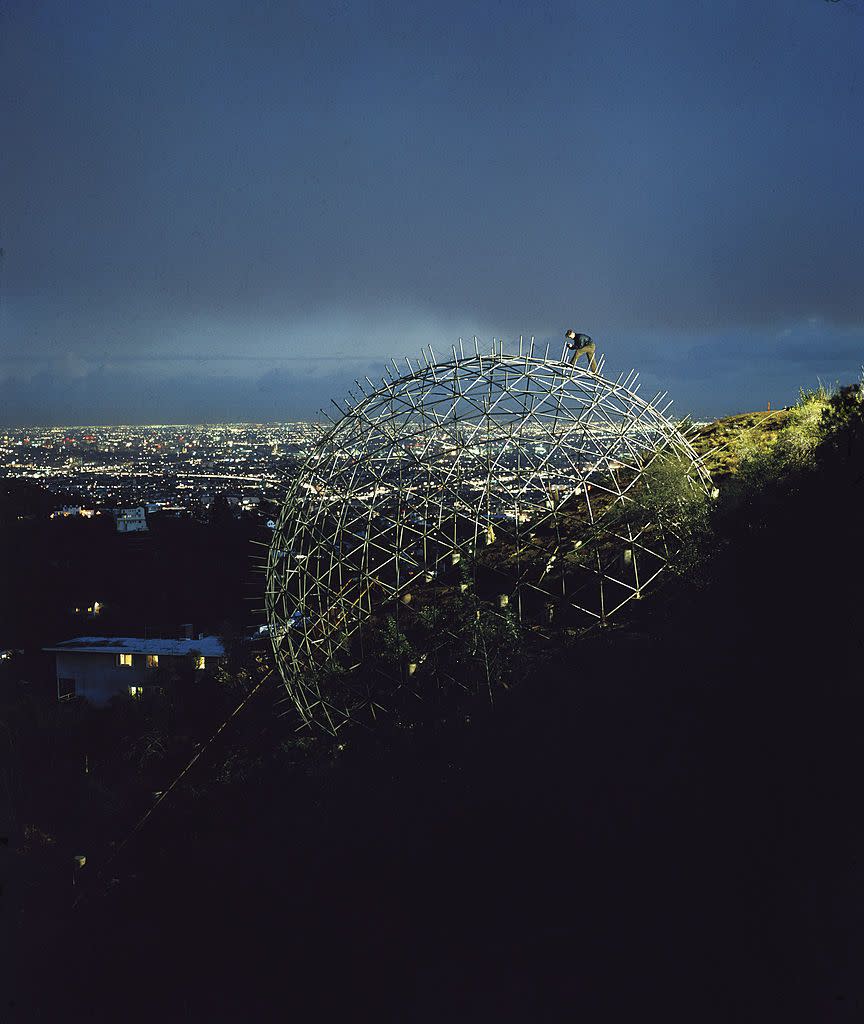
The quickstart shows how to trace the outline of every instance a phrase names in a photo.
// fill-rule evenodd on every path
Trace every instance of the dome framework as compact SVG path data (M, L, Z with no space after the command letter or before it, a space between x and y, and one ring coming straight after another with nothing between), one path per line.
M665 416L661 394L646 402L638 394L635 373L608 380L601 362L596 372L536 353L533 344L508 355L500 343L487 353L453 348L452 357L439 362L431 352L401 374L396 363L378 388L369 380L315 445L285 499L268 553L266 609L275 658L289 697L305 723L316 722L331 732L381 706L379 696L341 696L322 681L333 666L349 672L363 657L363 630L381 615L409 616L455 589L468 588L496 614L514 616L526 628L548 633L552 628L582 629L604 624L630 601L639 598L681 546L681 495L705 496L711 480L686 435Z

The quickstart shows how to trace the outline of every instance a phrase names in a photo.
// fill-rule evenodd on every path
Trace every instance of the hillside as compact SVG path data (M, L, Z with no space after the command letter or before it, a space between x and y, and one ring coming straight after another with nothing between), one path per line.
M700 428L693 440L694 449L704 457L706 467L717 483L737 471L742 457L753 452L767 452L774 446L780 433L790 422L791 409L736 414L713 421Z
M860 914L864 828L856 811L864 764L859 735L864 702L860 679L862 469L864 454L857 405L828 432L821 428L824 401L776 415L746 414L712 424L707 437L728 439L738 452L721 486L695 570L688 566L634 606L629 622L521 660L513 654L510 687L461 707L461 715L396 728L362 729L338 741L299 734L273 717L275 686L237 724L229 742L203 761L112 865L110 885L96 885L75 915L60 909L49 934L28 935L25 948L37 950L22 995L50 1021L66 1006L86 1007L91 1020L192 1020L284 1019L285 1007L314 1019L429 1021L623 1020L659 1004L665 1019L707 1021L852 1021L864 998L859 967L864 938ZM141 967L156 949L161 964L141 983ZM43 963L53 963L50 991L43 985ZM96 986L87 965L101 965Z

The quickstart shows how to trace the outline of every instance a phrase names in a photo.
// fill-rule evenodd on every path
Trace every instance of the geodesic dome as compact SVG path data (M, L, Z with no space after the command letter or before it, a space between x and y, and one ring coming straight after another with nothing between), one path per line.
M268 554L266 606L273 650L289 696L305 721L316 721L332 732L363 711L364 699L355 695L346 703L321 681L329 666L348 672L361 660L363 627L391 609L404 616L469 584L479 600L537 632L602 624L651 584L681 544L680 509L688 494L704 494L711 481L687 438L658 408L659 395L647 402L638 396L634 373L615 381L564 361L534 355L533 347L517 354L456 351L444 362L430 357L363 389L314 446L284 502Z

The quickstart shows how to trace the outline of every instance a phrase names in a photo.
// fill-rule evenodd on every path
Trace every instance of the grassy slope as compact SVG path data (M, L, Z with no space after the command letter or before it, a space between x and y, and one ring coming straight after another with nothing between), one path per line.
M779 433L789 422L791 414L789 410L779 410L771 412L754 412L738 414L713 421L700 429L693 442L695 450L705 458L706 467L716 481L720 481L737 471L743 452L752 450L767 451L775 444Z

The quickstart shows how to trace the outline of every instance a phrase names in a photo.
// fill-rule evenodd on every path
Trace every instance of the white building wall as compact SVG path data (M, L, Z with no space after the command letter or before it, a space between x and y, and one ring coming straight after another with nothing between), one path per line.
M145 509L143 507L127 510L119 510L116 514L116 527L118 532L139 532L148 530Z
M56 652L56 671L59 697L62 678L75 680L75 695L83 697L95 705L104 705L116 694L128 694L130 686L155 686L155 670L146 668L146 655L132 655L132 667L121 667L116 664L116 654L110 653L73 652Z
M74 696L83 697L95 706L105 706L113 696L128 695L130 686L152 687L160 685L165 681L156 668L148 668L146 654L132 654L132 666L118 666L116 654L108 653L65 651L55 653L58 698L66 687L61 688L61 680L74 680L75 687ZM188 664L187 656L179 657L161 655L159 661L160 668L167 668L173 663L183 662ZM207 667L211 667L218 660L211 656L206 659Z
M139 640L120 638L114 643L98 638L85 637L47 650L54 654L58 700L70 696L82 697L97 706L105 705L117 694L129 694L130 686L147 688L165 686L173 676L172 669L184 673L190 670L212 670L224 656L222 644L213 636L202 636L198 640ZM122 664L118 657L121 653L131 658L131 665ZM102 650L102 643L110 643L114 650ZM157 665L148 666L148 661L156 656Z

